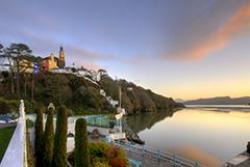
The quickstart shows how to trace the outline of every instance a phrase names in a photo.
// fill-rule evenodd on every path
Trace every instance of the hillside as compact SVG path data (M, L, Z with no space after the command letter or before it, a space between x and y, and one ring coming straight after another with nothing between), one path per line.
M221 97L207 98L193 100L185 101L184 104L187 105L248 105L250 102L250 97L246 96L246 97L233 98L226 96L225 97Z
M123 80L116 81L107 75L102 75L100 82L94 82L90 79L85 77L79 77L73 74L45 73L41 72L35 76L34 83L32 83L33 77L31 74L20 74L20 86L22 98L26 99L26 105L28 110L32 111L32 107L42 104L48 105L52 101L55 105L64 104L71 110L73 114L98 113L102 112L105 113L115 111L115 106L111 105L107 98L100 94L100 90L103 89L108 96L115 100L118 100L118 83L122 88L122 102L123 106L128 112L130 114L145 112L166 111L183 106L177 103L172 99L161 96L134 84ZM11 87L10 80L7 73L5 73L0 89L0 95L6 99L16 99L16 97L11 94L10 87ZM32 103L30 103L31 97L32 84L34 84L34 99Z
M100 82L101 87L114 99L118 99L118 84L121 85L122 89L122 103L123 105L129 113L149 112L160 111L165 111L170 110L174 108L183 107L183 105L179 103L177 103L171 98L167 98L157 94L153 93L151 90L142 88L143 87L138 86L131 82L127 82L126 80L113 81L109 76L103 76Z

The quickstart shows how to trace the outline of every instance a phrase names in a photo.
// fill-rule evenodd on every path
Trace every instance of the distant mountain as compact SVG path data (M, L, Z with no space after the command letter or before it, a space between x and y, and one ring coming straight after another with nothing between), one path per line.
M232 98L228 96L223 96L225 97L219 97L207 98L203 98L192 100L187 101L183 102L186 105L248 105L250 102L250 96L241 97L237 98Z

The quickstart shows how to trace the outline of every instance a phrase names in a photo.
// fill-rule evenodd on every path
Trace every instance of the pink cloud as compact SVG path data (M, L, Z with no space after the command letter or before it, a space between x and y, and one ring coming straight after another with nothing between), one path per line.
M189 49L182 51L176 54L171 55L172 58L187 59L201 59L208 56L213 53L225 48L234 38L241 35L245 32L249 30L250 24L250 2L239 9L234 15L229 18L227 22L216 31L210 36L202 42L199 43L195 45Z

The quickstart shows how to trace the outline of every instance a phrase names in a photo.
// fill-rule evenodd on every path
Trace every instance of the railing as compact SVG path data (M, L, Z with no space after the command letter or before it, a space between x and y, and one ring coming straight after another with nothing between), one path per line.
M26 140L26 127L25 110L24 103L22 99L19 108L20 116L17 122L17 125L9 144L7 149L1 162L0 167L27 167L27 154L26 149L27 151Z
M202 164L197 161L194 161L186 159L178 155L168 152L163 152L159 150L146 146L132 145L127 143L116 141L110 142L112 143L119 146L120 146L128 152L133 152L139 154L146 158L150 158L153 160L161 161L169 166L180 167L204 167L206 166Z

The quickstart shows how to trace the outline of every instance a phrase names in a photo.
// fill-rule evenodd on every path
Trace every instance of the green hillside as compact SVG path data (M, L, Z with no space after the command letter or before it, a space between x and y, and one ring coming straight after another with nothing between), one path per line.
M100 82L100 85L105 91L109 95L114 99L118 99L118 85L121 85L122 89L122 102L123 106L130 114L144 112L169 111L167 110L169 110L175 109L173 108L183 107L183 105L175 102L172 98L167 98L157 94L153 93L151 90L143 88L125 80L114 81L113 79L108 76L103 76Z
M73 114L102 113L114 112L115 108L110 105L106 98L100 95L100 89L105 90L107 96L111 96L114 100L118 100L118 83L122 88L122 103L129 114L144 112L166 111L177 107L181 107L182 105L176 103L170 98L166 98L162 96L155 94L151 90L147 90L132 83L123 80L115 81L107 75L103 75L99 83L95 84L83 77L78 77L72 74L66 74L44 73L40 72L36 77L31 74L20 74L20 83L21 97L25 99L27 111L32 111L34 107L40 103L47 105L52 101L55 105L64 104L71 110ZM10 74L4 73L2 78L2 82L0 88L0 94L3 99L18 99L15 95L11 94L11 81L8 76ZM34 93L32 102L31 104L32 84Z

